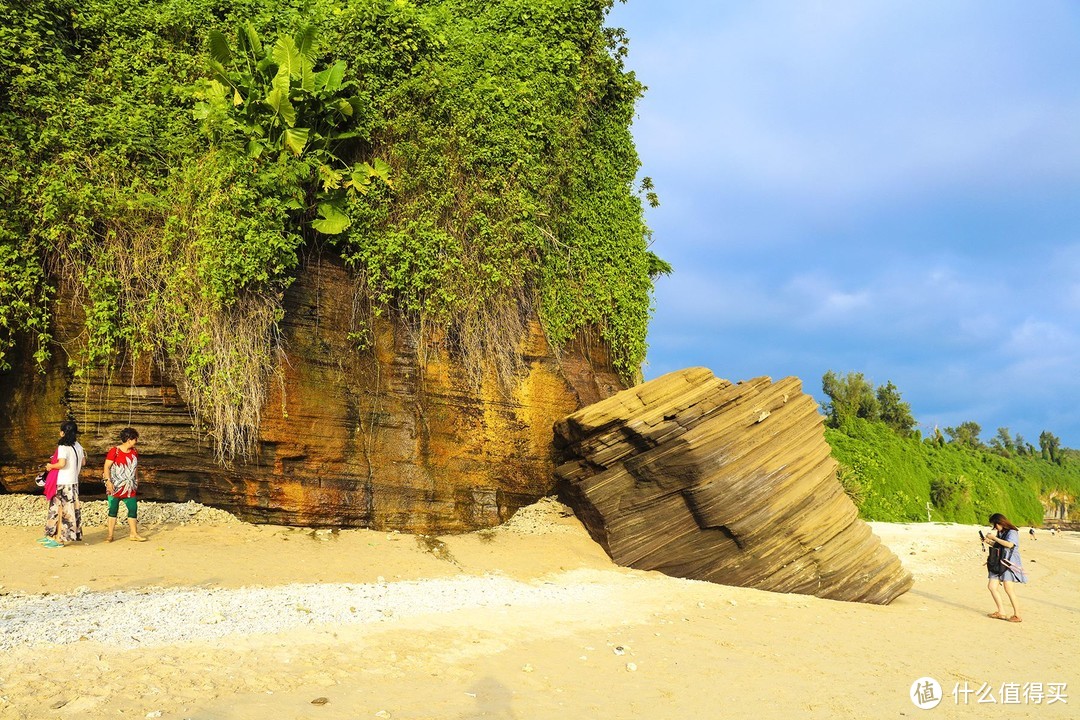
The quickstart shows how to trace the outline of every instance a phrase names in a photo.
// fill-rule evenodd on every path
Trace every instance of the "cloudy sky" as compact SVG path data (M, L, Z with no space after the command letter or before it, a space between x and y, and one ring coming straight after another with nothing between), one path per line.
M1002 425L1037 445L1041 430L1053 431L1067 447L1080 448L1080 47L1080 4L1071 0L1028 2L957 0L800 0L747 2L631 0L613 9L608 24L626 29L630 38L629 66L648 87L633 131L646 175L653 177L663 205L647 212L656 252L675 266L675 274L658 282L646 378L699 364L730 380L794 375L820 400L823 372L861 371L876 385L894 381L925 431L975 420L987 441Z

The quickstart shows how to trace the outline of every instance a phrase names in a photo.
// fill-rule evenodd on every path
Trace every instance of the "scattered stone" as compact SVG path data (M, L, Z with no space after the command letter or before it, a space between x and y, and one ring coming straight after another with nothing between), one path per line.
M529 664L525 664L522 668L522 672L530 673L534 671L533 665Z
M326 705L329 701L327 697L318 697L310 701L310 704L317 705Z
M626 664L626 670L630 672L634 672L638 669L637 668L636 664L632 662Z
M186 525L190 524L199 525L244 524L237 518L228 512L189 501L184 503L164 503L149 501L139 501L139 522L142 527L166 524ZM19 527L36 527L42 525L47 508L44 496L12 493L0 495L0 525ZM81 510L82 520L85 527L105 526L107 518L107 502L102 501L83 501ZM120 520L125 517L126 509L121 509Z
M0 655L15 648L73 644L86 637L105 646L122 648L157 646L238 635L282 633L299 626L322 625L335 628L385 622L431 613L470 608L502 609L507 606L610 604L614 590L600 585L532 584L495 575L370 584L311 583L271 587L221 588L152 588L90 592L83 595L14 593L0 596L0 618L18 618L18 623L3 622L4 632L0 633ZM124 607L126 612L103 623L99 620L117 607ZM97 655L96 668L107 671L110 664ZM397 655L390 651L388 661L397 663ZM154 677L146 677L143 684L153 684ZM67 618L58 625L56 617Z

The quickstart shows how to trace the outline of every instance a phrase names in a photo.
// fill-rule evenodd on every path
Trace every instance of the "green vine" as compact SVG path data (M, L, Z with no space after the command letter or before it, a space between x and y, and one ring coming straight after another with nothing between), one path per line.
M640 198L656 203L650 180L634 188L639 165L629 128L642 86L624 67L625 35L602 25L612 0L341 0L315 0L285 5L249 0L126 3L119 0L0 0L0 10L9 21L0 30L0 136L12 159L0 174L0 363L9 364L13 345L24 343L41 364L51 344L50 305L58 282L71 287L86 319L80 347L68 350L76 370L119 364L125 354L152 354L173 376L224 460L252 452L269 375L277 361L283 293L295 277L302 248L315 244L339 251L366 295L361 305L412 325L425 346L441 343L459 356L475 382L493 369L508 388L521 367L526 319L536 313L555 350L582 333L600 333L620 373L633 380L644 357L653 279L671 269L651 252ZM366 351L369 339L356 335L357 352Z

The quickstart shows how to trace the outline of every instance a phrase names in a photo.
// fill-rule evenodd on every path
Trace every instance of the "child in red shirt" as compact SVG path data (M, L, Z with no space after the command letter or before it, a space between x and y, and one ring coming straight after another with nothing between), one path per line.
M108 498L107 542L112 542L120 504L123 500L127 510L127 520L129 527L129 540L141 542L148 539L139 535L137 531L137 477L136 473L138 454L135 448L138 438L137 431L130 427L122 429L119 436L121 444L110 449L106 457L103 472Z

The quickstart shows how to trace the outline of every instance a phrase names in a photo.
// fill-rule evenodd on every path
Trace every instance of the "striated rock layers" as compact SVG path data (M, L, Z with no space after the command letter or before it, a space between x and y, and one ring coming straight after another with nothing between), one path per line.
M0 481L6 491L35 492L31 477L53 451L59 423L70 412L80 424L90 463L83 475L83 494L101 493L100 467L119 429L130 424L140 430L140 496L151 500L193 501L230 510L245 520L312 526L358 526L426 533L458 532L495 525L554 488L551 423L571 412L623 389L600 344L568 348L556 359L534 317L522 347L526 365L508 397L490 380L477 392L470 391L462 369L443 351L418 353L412 333L392 321L377 318L372 329L373 349L356 351L352 280L338 261L313 260L286 294L283 327L285 352L263 411L257 458L225 468L215 463L213 450L193 430L189 409L157 365L147 360L120 368L112 375L76 380L68 374L60 351L45 375L36 371L28 359L0 377ZM63 301L56 331L62 347L82 330Z
M691 367L621 392L555 423L557 449L563 460L556 472L567 498L591 533L618 564L677 576L780 592L793 592L840 600L886 604L912 587L912 577L862 520L836 478L836 466L823 435L823 420L813 399L803 393L796 377L773 383L767 376L734 385L705 369Z

